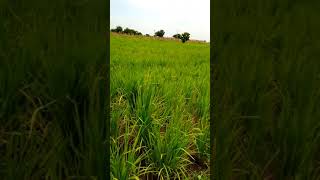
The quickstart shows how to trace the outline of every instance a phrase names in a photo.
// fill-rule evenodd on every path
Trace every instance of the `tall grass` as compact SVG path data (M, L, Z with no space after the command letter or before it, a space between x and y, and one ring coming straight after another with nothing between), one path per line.
M320 84L319 80L320 64L318 60L319 44L318 32L320 25L316 17L318 13L319 3L312 3L301 1L215 1L213 12L214 35L213 39L215 43L214 52L214 115L216 142L216 179L319 179L320 175L319 168L319 120Z
M106 177L105 167L107 162L105 140L106 142L106 107L107 99L106 84L107 72L105 48L106 48L105 30L98 21L104 19L103 14L106 9L101 7L99 3L95 5L86 3L82 4L69 1L57 1L53 2L41 1L10 1L2 0L0 7L0 94L0 176L5 179L63 179L82 176L102 179ZM96 18L89 21L92 17Z
M123 180L129 177L134 178L138 177L142 179L166 179L173 178L180 179L209 178L208 165L210 156L209 149L209 57L209 44L203 43L190 42L183 44L177 41L166 41L145 37L125 36L112 33L110 41L111 71L111 123L113 127L111 137L116 141L111 145L111 149L118 149L117 151L111 150L111 166L118 167L118 160L123 159L123 168L113 168L111 174L115 179ZM131 139L128 144L121 143L121 138L126 136L129 128ZM127 148L118 148L123 146L130 146ZM133 158L129 160L129 156Z

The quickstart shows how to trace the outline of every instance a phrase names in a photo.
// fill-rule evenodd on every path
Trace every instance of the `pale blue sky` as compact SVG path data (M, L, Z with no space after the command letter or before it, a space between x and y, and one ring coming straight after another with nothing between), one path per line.
M189 32L191 35L190 39L194 39L210 41L210 0L111 0L110 13L110 25L112 29L119 25L125 28L127 27L132 28L145 34L153 35L155 31L162 29L165 31L165 36L171 36L177 33Z

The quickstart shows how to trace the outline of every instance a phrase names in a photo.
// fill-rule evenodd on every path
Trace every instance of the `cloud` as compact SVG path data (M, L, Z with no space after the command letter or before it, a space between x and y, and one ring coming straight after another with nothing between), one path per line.
M177 20L182 21L193 21L198 20L196 21L201 21L201 19L209 19L210 17L210 1L208 0L160 0L162 1L156 0L128 0L128 4L129 2L133 7L146 12L146 13L154 15L158 15L159 18L164 18L169 21ZM166 19L169 18L171 19Z
M145 30L149 33L153 33L153 30L161 28L165 30L167 35L171 36L175 33L180 33L186 31L191 32L191 38L202 39L209 40L210 34L210 0L142 0L124 0L127 2L122 2L122 4L126 4L128 7L128 11L126 15L116 17L112 16L111 21L120 21L126 24L125 22L126 20L129 27L135 28L131 25L133 25L137 28L141 28L141 31ZM113 7L113 3L111 3L111 10ZM122 1L120 0L113 0L116 1Z

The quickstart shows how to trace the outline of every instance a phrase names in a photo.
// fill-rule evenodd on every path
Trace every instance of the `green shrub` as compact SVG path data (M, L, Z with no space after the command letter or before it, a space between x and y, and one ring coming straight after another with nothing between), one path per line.
M165 32L164 30L160 30L156 32L155 31L155 36L162 37L164 36Z
M189 40L190 36L190 33L186 32L182 33L184 34L177 34L173 35L174 38L179 39L184 43Z
M123 32L123 28L121 26L117 26L115 29L111 29L111 33L112 32L120 33Z
M131 35L142 35L142 33L137 31L133 29L127 28L125 28L123 32L123 33Z
M173 37L177 39L181 39L181 34L177 34L173 35Z
M189 40L190 36L191 35L187 32L184 32L181 36L180 38L183 43L184 43Z

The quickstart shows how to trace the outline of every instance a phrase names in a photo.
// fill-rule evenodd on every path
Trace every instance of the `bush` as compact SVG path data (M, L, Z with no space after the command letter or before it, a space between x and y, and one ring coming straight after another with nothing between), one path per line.
M156 32L155 31L155 36L162 37L164 36L165 32L164 30L160 30Z
M121 33L123 30L121 26L117 26L115 29L111 29L112 32Z
M184 43L189 40L190 36L190 33L186 32L184 32L181 36L180 38L183 43Z
M172 36L177 39L182 39L180 40L184 43L189 40L190 36L190 33L186 32L182 33L184 34L176 34Z
M150 37L150 35L148 34L145 35L148 37Z
M177 34L173 35L173 37L177 39L181 39L181 34Z
M125 28L123 32L123 33L128 34L133 34L134 33L132 29L126 28Z
M125 28L123 32L123 33L131 35L142 35L142 33L137 31L133 29L127 28Z

